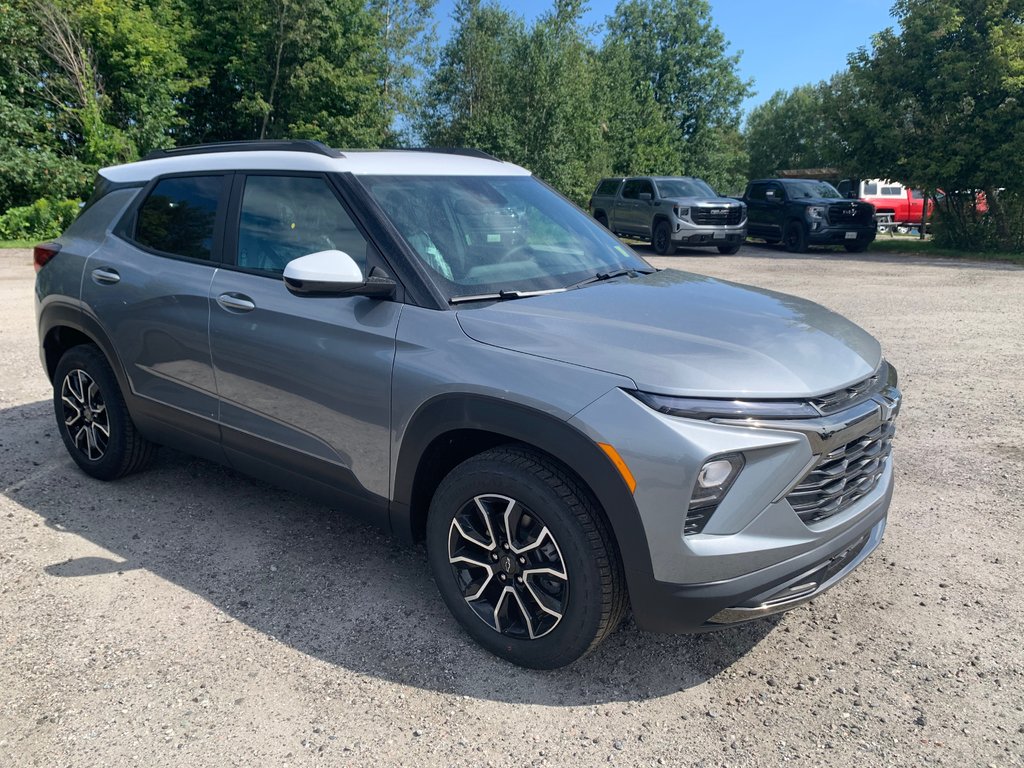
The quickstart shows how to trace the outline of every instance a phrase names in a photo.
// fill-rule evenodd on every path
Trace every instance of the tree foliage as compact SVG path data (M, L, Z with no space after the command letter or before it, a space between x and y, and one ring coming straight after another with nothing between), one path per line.
M752 110L747 119L745 135L747 150L749 154L749 174L751 178L772 176L782 169L817 168L834 167L842 161L841 146L828 107L831 91L835 82L823 82L818 84L800 86L790 91L777 91L765 102Z
M865 174L894 178L931 191L943 190L938 199L943 231L952 244L966 246L989 245L1004 249L1023 248L1024 211L1019 204L1024 186L1024 0L897 0L892 10L901 30L888 29L874 37L872 50L862 49L851 55L849 78L837 96L851 167ZM987 203L979 208L980 194Z

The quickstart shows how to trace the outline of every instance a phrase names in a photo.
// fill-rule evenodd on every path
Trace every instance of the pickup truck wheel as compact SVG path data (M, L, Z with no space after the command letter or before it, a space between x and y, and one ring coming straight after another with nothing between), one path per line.
M792 221L787 224L784 235L784 243L787 251L794 253L805 253L807 250L807 235L803 224L797 221Z
M733 255L737 253L740 249L740 245L736 244L731 245L723 246L718 246L717 249L720 254L727 255Z
M609 228L609 224L607 216L603 213L599 213L595 215L595 220L605 228Z
M491 449L460 464L443 479L432 500L427 521L426 540L430 567L443 600L467 633L491 653L519 665L539 669L552 669L568 665L594 649L617 627L627 607L624 580L616 545L589 495L560 464L523 446L510 445Z
M671 228L669 222L665 220L661 220L656 224L652 240L653 249L660 255L667 255L674 252L675 249L672 243L671 236Z
M53 377L53 405L61 437L71 457L85 473L100 480L113 480L144 468L155 454L156 446L138 434L123 398L115 376L102 352L93 345L79 345L68 350L59 361Z

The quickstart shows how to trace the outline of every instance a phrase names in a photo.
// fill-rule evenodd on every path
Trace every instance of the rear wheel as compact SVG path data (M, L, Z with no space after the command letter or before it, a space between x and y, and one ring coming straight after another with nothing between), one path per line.
M487 650L511 662L531 668L552 669L572 663L595 648L617 627L625 611L626 595L617 549L589 494L559 464L524 447L507 446L489 450L458 465L442 482L432 500L427 525L428 557L436 584L450 611L470 635Z
M603 213L599 213L595 215L595 220L604 227L607 228L609 227L608 217Z
M83 471L99 480L112 480L141 469L149 463L154 455L156 446L139 435L132 421L113 372L104 355L93 345L79 345L68 350L59 361L54 376L53 404L58 427L65 446L73 459Z
M664 220L660 220L655 226L652 241L652 245L656 253L660 255L667 255L675 251L672 243L671 236L671 227L668 221Z
M797 221L791 221L786 225L784 236L784 243L787 251L794 253L805 253L807 250L807 235L803 224Z

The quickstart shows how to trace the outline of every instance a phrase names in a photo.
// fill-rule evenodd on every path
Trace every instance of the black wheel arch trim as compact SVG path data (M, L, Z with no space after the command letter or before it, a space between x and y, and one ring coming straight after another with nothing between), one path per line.
M472 430L486 432L531 446L551 456L574 472L589 489L602 509L615 537L625 571L630 594L644 589L654 580L650 553L639 512L632 494L608 456L585 434L558 417L509 401L481 395L450 394L438 396L421 405L411 419L402 439L396 469L390 512L390 529L395 537L408 543L418 540L426 514L423 508L413 509L416 478L421 459L436 439L455 430Z

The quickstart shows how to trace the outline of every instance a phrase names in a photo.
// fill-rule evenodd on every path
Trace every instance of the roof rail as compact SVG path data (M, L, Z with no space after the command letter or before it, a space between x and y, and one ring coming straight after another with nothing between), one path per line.
M456 155L466 156L492 160L498 162L503 162L498 158L486 152L475 148L457 147L410 147L406 148L398 148L404 151L410 151L427 152Z
M191 155L253 151L288 151L313 153L336 158L344 157L343 153L318 141L310 140L246 140L209 143L164 149L153 150L141 159L146 160Z

